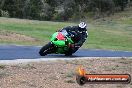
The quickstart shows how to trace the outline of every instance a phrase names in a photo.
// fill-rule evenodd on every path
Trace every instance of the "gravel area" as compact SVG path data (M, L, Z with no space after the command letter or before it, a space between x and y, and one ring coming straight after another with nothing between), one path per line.
M83 86L81 86L77 84L75 79L78 66L82 65L85 69L86 69L87 73L100 74L128 74L132 75L132 58L94 58L88 59L84 58L86 59L68 60L60 60L48 61L30 62L26 63L10 64L0 64L0 88L132 88L132 82L129 84L86 84Z

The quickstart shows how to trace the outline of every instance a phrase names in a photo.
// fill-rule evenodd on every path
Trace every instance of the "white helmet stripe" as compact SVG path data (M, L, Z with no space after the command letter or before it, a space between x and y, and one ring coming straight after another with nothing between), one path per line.
M80 28L86 28L87 25L83 22L82 21L79 25Z

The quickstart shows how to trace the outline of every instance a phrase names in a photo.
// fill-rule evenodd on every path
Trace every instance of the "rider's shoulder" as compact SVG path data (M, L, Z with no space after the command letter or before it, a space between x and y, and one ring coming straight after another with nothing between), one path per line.
M72 26L73 29L78 29L80 27L76 26Z
M65 29L68 30L66 29L71 30L77 30L78 28L78 26L67 26L62 29Z
M70 29L71 27L72 26L67 26L62 29Z
M78 28L78 26L66 26L69 28Z

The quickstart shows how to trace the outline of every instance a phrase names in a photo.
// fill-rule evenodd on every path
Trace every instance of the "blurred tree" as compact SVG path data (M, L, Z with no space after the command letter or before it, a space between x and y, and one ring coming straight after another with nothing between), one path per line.
M0 3L0 16L2 16L2 9L4 5L5 1L6 0L1 0Z
M8 11L11 18L12 17L17 17L22 18L22 7L24 6L23 3L25 0L5 0L5 2L2 8L2 10Z
M72 18L76 18L79 19L85 18L85 14L87 16L88 13L92 13L92 16L94 16L95 14L96 18L97 18L104 14L107 14L107 16L111 14L113 14L115 9L118 11L121 10L123 12L127 5L131 6L132 0L0 0L0 15L1 17L3 12L8 13L10 17L25 18L31 19L46 20L53 20L57 18L57 19L62 20L68 20ZM116 9L119 8L121 9Z
M128 0L113 0L115 4L116 7L120 7L121 11L125 11L124 10L128 3Z
M63 6L64 11L64 15L63 19L66 20L68 20L68 18L71 18L75 11L74 12L75 5L75 1L73 0L65 0Z
M42 0L42 2L41 9L39 14L40 18L38 19L43 20L52 20L53 16L55 12L55 8L51 6L47 3L46 3Z

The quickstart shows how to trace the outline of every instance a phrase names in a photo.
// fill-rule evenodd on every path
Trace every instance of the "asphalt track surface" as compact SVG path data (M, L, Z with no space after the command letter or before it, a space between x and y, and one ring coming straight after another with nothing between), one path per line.
M46 58L44 59L57 58L69 58L69 57L67 57L61 54L50 54L46 56L40 56L38 53L41 47L35 46L25 46L9 45L0 45L0 60L8 60L23 59L33 59L44 58L42 59ZM132 50L131 52L129 51L118 51L104 50L100 50L84 49L80 49L74 54L72 55L74 56L70 56L70 58L80 57L132 57Z

